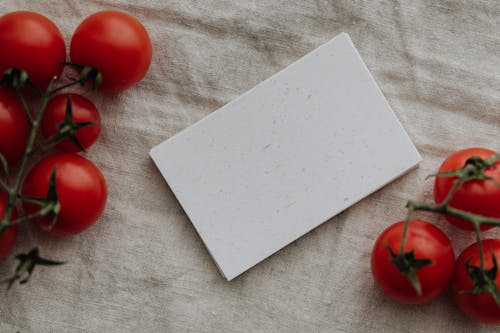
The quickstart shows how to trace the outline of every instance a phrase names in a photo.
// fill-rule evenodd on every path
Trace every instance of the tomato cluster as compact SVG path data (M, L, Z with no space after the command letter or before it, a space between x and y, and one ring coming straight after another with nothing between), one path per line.
M139 21L126 13L114 11L104 11L93 14L82 21L73 34L70 47L70 61L66 62L66 47L62 33L53 22L41 14L25 11L19 11L0 16L0 78L13 70L26 73L28 78L21 88L17 89L11 84L1 84L0 89L0 155L11 170L24 167L28 153L29 141L39 124L43 138L38 140L47 147L54 146L60 152L54 152L38 161L27 174L17 195L23 204L17 206L20 215L33 217L33 222L47 232L60 236L74 235L88 228L96 222L104 210L107 198L107 186L103 175L95 164L78 154L92 146L98 138L101 130L101 117L95 105L90 100L79 94L62 93L64 87L78 84L86 88L89 84L104 92L119 92L136 84L144 77L151 63L152 49L148 33ZM14 244L17 236L17 226L6 228L0 235L0 260L4 258ZM52 185L55 189L58 206L56 214L36 215L43 209L43 199L49 195ZM80 79L69 83L55 81L62 73L65 64L79 71ZM35 116L25 99L45 98L45 103L40 101L40 122L35 124ZM8 199L6 193L0 189L0 219L5 215ZM0 175L5 183L9 183L9 176L2 167ZM10 221L18 220L18 212L15 208L11 215Z
M424 303L439 295L451 285L454 300L460 309L468 316L476 320L487 323L500 323L500 306L495 298L500 286L500 276L497 272L496 258L500 258L500 239L479 240L464 250L455 261L452 244L450 240L440 228L428 222L410 219L405 233L405 223L401 221L388 227L377 239L372 252L371 261L372 272L376 282L384 293L395 300L405 303ZM444 205L453 209L494 219L500 218L500 161L495 159L490 165L483 164L487 159L498 156L494 151L482 148L471 148L458 151L447 157L439 169L434 182L434 204L429 211L441 212ZM456 227L464 230L475 231L475 224L445 212L445 219ZM474 174L473 168L468 169L471 175L464 173L462 177L470 177L466 181L458 182L458 172L474 161L478 161L482 173ZM486 230L494 226L481 223L480 230Z

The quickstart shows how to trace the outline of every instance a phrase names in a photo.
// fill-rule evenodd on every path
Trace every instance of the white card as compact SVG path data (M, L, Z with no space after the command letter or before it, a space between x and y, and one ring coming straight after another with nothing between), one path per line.
M223 275L230 280L337 214L414 167L421 161L421 157L405 132L359 55L347 34L342 33L233 101L151 150L151 156L187 214Z

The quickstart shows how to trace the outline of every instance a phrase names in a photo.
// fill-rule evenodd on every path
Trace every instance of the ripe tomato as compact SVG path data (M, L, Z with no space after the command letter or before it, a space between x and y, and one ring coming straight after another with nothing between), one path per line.
M500 308L489 293L483 292L479 294L463 293L465 291L471 291L473 287L473 282L466 269L466 262L470 260L469 265L479 266L480 260L478 246L476 242L463 251L459 256L456 263L452 284L453 296L456 303L461 310L468 316L473 319L484 323L495 324L500 324ZM484 264L485 269L490 269L493 267L492 252L500 263L500 239L487 239L482 241L484 252ZM494 281L497 288L500 288L500 275L498 272Z
M36 164L26 177L22 193L26 195L45 198L47 194L49 181L52 171L56 166L56 189L61 207L54 227L49 229L51 219L47 217L36 220L35 223L45 230L52 234L62 236L77 234L94 224L104 210L107 197L107 188L104 177L98 168L90 161L76 154L62 153L47 156ZM33 213L41 208L36 204L24 202L23 206L27 212Z
M25 149L29 135L30 127L29 121L24 111L21 103L15 94L5 87L0 87L0 152L6 159L10 165L16 164L21 158Z
M81 145L85 148L90 147L97 139L100 133L101 127L101 122L99 114L94 104L89 100L81 95L73 94L62 94L56 96L50 100L45 111L41 124L42 128L42 134L46 137L50 137L54 135L58 132L58 126L65 120L67 99L69 97L72 103L72 115L74 123L94 122L94 124L80 129L76 132L76 136ZM78 146L73 143L70 139L65 139L56 146L66 152L77 152L81 150Z
M117 92L128 88L142 79L146 73L151 62L152 52L152 46L147 32L141 23L133 17L125 13L116 11L101 11L86 18L77 28L72 38L70 48L70 57L72 62L82 65L89 65L95 67L101 72L103 79L99 89L106 92Z
M0 17L0 76L8 68L17 68L26 70L33 83L41 89L45 89L53 76L59 76L63 70L63 66L59 63L66 61L66 49L63 37L60 31L54 23L47 18L37 13L26 11L19 11L10 13Z
M13 226L4 231L4 232L0 237L0 260L2 260L6 257L10 250L14 245L16 241L17 237L17 226ZM0 219L2 218L5 212L7 204L7 196L4 191L0 191ZM11 221L17 219L17 212L14 210L11 217Z
M500 188L493 181L474 180L461 184L450 202L450 206L462 210L489 217L500 218ZM477 156L485 159L495 154L495 152L484 148L470 148L455 152L444 161L439 169L439 172L444 172L462 168L470 157ZM440 203L445 199L457 177L436 177L434 185L434 199L436 203ZM459 228L466 230L474 230L473 225L461 219L450 216L444 216L448 221ZM500 161L489 168L485 170L485 175L493 178L500 182ZM494 226L482 225L480 230L487 230Z
M405 252L413 251L415 259L431 259L431 263L417 270L416 274L421 286L422 294L419 296L410 282L397 268L391 261L391 255L386 246L390 247L394 253L399 253L404 224L403 220L386 228L375 242L371 258L371 269L376 282L385 294L397 301L410 304L419 304L431 300L447 288L453 273L454 265L454 252L449 238L437 227L431 223L419 220L413 220L410 224L404 248Z

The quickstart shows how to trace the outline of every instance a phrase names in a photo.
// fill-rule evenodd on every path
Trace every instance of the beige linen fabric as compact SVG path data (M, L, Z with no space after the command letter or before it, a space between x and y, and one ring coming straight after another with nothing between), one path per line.
M126 11L142 21L150 33L154 49L153 63L148 74L140 84L125 92L113 95L87 94L101 110L104 128L99 141L87 154L104 172L109 186L109 199L105 213L96 225L82 234L71 238L53 238L27 226L23 228L15 252L28 250L36 244L47 257L68 261L63 267L37 269L29 285L14 287L9 293L0 295L0 332L421 332L492 332L500 330L476 324L463 317L446 294L427 305L411 306L397 304L383 296L376 287L370 274L369 257L375 237L388 225L404 217L406 199L432 199L432 181L424 181L425 176L435 171L443 158L456 149L472 146L483 146L500 151L500 5L496 0L400 1L324 1L318 0L270 1L72 1L3 0L0 4L0 14L22 9L36 11L50 17L61 29L68 43L75 28L84 17L99 10L112 9ZM180 206L148 156L149 149L202 118L342 31L348 32L392 107L424 158L421 166L328 222L231 282L222 278ZM457 252L473 241L473 235L452 229L441 218L430 217L453 238ZM6 277L13 269L13 258L0 264L0 277ZM488 237L500 237L499 230L488 231Z

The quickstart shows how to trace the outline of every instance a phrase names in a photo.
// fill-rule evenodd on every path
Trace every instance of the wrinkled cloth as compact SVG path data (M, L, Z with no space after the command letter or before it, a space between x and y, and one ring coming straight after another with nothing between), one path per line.
M332 1L310 0L278 1L101 1L29 1L5 0L0 3L0 14L22 9L36 11L52 19L60 28L68 45L75 27L89 14L104 9L122 10L136 16L148 29L154 48L152 65L143 82L120 94L85 93L101 111L103 129L100 139L86 154L103 172L108 182L109 198L105 212L96 225L76 237L54 238L28 225L21 228L14 254L38 246L43 256L68 262L58 267L37 267L28 285L16 285L7 293L0 293L0 332L413 332L494 332L500 329L479 325L462 316L447 292L424 306L401 305L386 298L375 285L370 270L370 251L377 236L386 226L404 218L407 199L432 200L432 181L424 178L435 171L447 154L464 147L481 146L500 151L500 6L496 0L400 1ZM148 150L217 109L344 30L349 34L372 74L424 159L419 168L400 178L262 262L233 281L227 282L218 271L178 202L148 156ZM473 234L451 228L440 216L417 214L438 224L452 239L457 254L475 239ZM14 271L14 257L0 263L0 278L5 278ZM499 230L488 231L487 237L500 237Z

